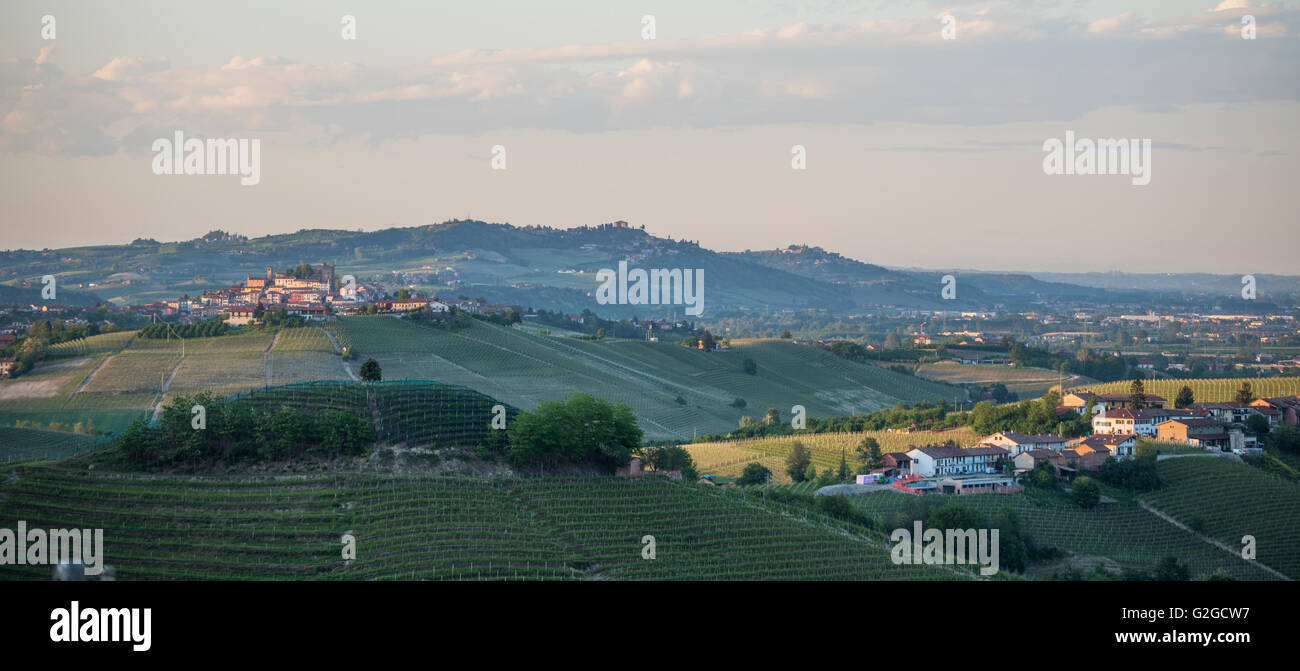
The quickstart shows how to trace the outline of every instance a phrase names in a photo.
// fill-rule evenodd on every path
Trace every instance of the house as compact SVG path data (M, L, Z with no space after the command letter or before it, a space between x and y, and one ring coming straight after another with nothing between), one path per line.
M1152 436L1156 434L1156 424L1172 419L1200 417L1202 413L1192 410L1166 409L1147 409L1135 410L1120 408L1118 409L1105 409L1095 415L1092 422L1094 434L1126 434L1144 436Z
M1132 399L1130 394L1118 393L1110 393L1108 394L1101 394L1096 396L1097 401L1107 410L1114 409L1127 409L1131 408ZM1157 409L1165 407L1166 399L1154 394L1145 394L1143 404L1145 408L1153 408Z
M1080 439L1071 446L1077 448L1085 446L1093 451L1099 452L1103 451L1117 458L1131 456L1135 454L1136 438L1135 434L1110 434L1102 433L1093 435Z
M1043 449L1032 449L1015 455L1013 462L1015 471L1020 472L1032 471L1040 463L1049 463L1055 468L1060 461L1061 457L1058 451Z
M1231 441L1227 425L1217 420L1209 418L1193 418L1189 419L1173 419L1157 424L1157 439L1163 442L1178 443L1220 449L1231 448ZM1240 430L1234 433L1241 434Z
M892 475L903 474L910 474L912 460L905 452L892 452L882 455L880 468L876 469L886 474Z
M1227 423L1244 423L1251 414L1258 414L1256 408L1248 404L1232 401L1234 402L1201 402L1192 404L1190 408L1207 413L1209 417Z
M8 378L11 374L11 370L17 361L13 358L0 358L0 377Z
M937 445L914 448L905 454L912 460L910 474L928 477L939 475L957 475L989 472L995 468L999 460L1006 458L1010 453L1007 449L995 446L964 448L954 446Z
M1006 448L1012 456L1034 449L1042 449L1058 450L1066 448L1066 440L1063 436L1051 435L1031 435L1010 431L993 434L981 440L981 445L993 445Z
M248 324L254 321L255 307L227 307L221 313L225 315L224 321L232 326L239 326Z
M10 346L15 342L17 337L15 334L7 333L0 333L0 349L6 348Z
M1257 408L1270 408L1278 412L1278 421L1293 425L1300 423L1300 396L1286 396L1284 397L1262 398L1251 402L1250 405Z

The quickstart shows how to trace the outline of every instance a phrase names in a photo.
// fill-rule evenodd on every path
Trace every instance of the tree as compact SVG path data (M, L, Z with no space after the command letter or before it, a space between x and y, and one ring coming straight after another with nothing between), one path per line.
M740 477L737 481L737 485L744 486L765 484L771 479L771 470L759 463L748 463L744 468Z
M736 408L742 408L746 407L747 403L744 398L737 397L732 401L732 406Z
M689 481L697 480L699 476L695 463L689 451L680 446L664 446L645 449L645 456L650 466L656 471L680 471L684 480Z
M1133 410L1138 410L1143 409L1146 405L1146 395L1142 378L1138 377L1133 379L1130 389L1130 404Z
M1250 381L1243 381L1241 388L1236 393L1234 400L1240 403L1247 404L1251 403L1255 398Z
M1095 507L1100 501L1100 488L1096 481L1089 477L1080 475L1074 479L1072 486L1072 495L1075 502L1081 507L1087 509Z
M788 329L784 329L781 334L781 339L787 340L792 339L792 334Z
M809 482L814 482L817 480L818 474L816 469L814 465L810 463L807 467L807 470L805 471L803 480Z
M837 480L846 481L849 479L850 475L845 452L842 448L841 455L841 459L839 467L836 473Z
M860 472L870 472L872 469L879 468L881 464L882 452L878 441L874 438L866 435L855 449L855 451L860 467Z
M1245 424L1248 429L1255 435L1259 437L1266 436L1270 430L1270 426L1267 418L1259 414L1252 414L1246 419Z
M802 482L806 479L806 475L811 466L811 452L800 442L797 441L792 444L790 453L787 456L785 463L788 474L794 482Z
M888 333L884 342L884 349L889 350L902 348L901 341L896 331Z
M401 301L409 300L411 296L409 289L405 288L401 288L395 293L394 298Z
M603 340L606 336L606 330L603 328L598 328L595 335L597 340Z
M565 400L540 403L534 411L521 411L510 426L508 454L517 465L555 465L561 463L582 463L594 465L609 472L627 464L633 451L639 449L643 435L630 408L622 403L615 405L584 393L575 393ZM670 461L678 458L665 455Z
M1188 408L1195 403L1194 393L1190 386L1184 385L1177 394L1174 405L1176 409L1183 409Z
M744 373L750 375L755 375L757 371L757 367L755 361L751 358L747 358L744 359L742 364Z
M769 408L764 415L764 424L769 425L774 425L780 423L780 416L779 411L775 408Z
M367 359L360 367L359 375L361 380L369 382L382 381L382 371L379 362L372 357Z
M1270 430L1270 435L1269 439L1273 448L1282 451L1290 453L1300 453L1300 431L1295 426L1288 424L1282 423Z

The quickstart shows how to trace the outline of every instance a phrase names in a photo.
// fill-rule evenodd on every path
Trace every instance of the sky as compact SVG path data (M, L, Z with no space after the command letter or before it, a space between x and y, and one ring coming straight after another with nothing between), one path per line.
M723 251L815 244L863 261L893 266L1041 271L1300 273L1296 184L1300 175L1300 11L1294 5L1239 0L926 2L781 1L401 2L16 2L0 5L0 249L190 239L215 228L255 236L313 228L374 229L429 224L456 218L562 227L621 221ZM260 181L244 187L236 175L155 175L155 139L187 137L258 139ZM1076 138L1150 140L1150 183L1136 186L1128 175L1046 174L1044 143ZM355 18L355 39L343 39L345 14Z

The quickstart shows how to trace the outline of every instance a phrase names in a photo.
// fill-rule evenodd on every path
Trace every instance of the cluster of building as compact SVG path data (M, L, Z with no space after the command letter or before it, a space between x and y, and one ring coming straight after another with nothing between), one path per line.
M1064 408L1082 413L1091 401L1093 434L1085 437L1070 439L1057 435L1034 435L1005 431L983 437L976 446L929 445L883 455L882 466L874 471L887 476L933 478L995 474L1009 463L1014 472L1032 471L1039 463L1048 462L1060 474L1067 476L1080 471L1096 471L1109 458L1125 458L1134 456L1138 437L1147 437L1157 441L1246 454L1260 451L1255 438L1234 427L1254 415L1265 417L1271 424L1284 423L1295 425L1300 414L1300 396L1256 399L1250 403L1224 402L1198 403L1187 409L1165 409L1166 400L1156 395L1146 394L1143 408L1133 409L1130 395L1080 392L1066 396Z

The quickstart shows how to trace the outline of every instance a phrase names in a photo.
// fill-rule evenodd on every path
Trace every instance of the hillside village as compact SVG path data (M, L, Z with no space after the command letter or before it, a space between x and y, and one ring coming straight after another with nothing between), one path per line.
M1125 459L1134 457L1138 439L1146 438L1163 444L1200 448L1208 454L1256 455L1264 453L1255 436L1246 434L1240 427L1252 417L1260 417L1271 427L1281 423L1296 427L1300 404L1300 396L1261 398L1248 402L1201 402L1184 409L1165 409L1166 398L1146 393L1141 408L1132 409L1133 396L1125 394L1099 394L1083 391L1068 393L1058 411L1092 415L1092 435L1069 439L1059 435L1029 435L1007 430L986 436L973 446L931 445L883 454L882 465L866 476L858 476L859 484L890 478L898 489L912 493L922 493L917 488L936 484L917 485L921 479L943 478L937 486L948 493L981 493L991 491L1016 491L1012 480L989 476L1023 474L1045 464L1063 478L1070 478L1082 471L1098 471L1108 458Z

